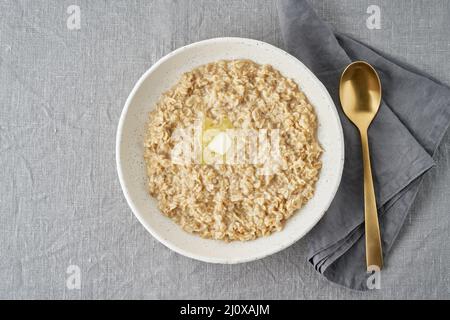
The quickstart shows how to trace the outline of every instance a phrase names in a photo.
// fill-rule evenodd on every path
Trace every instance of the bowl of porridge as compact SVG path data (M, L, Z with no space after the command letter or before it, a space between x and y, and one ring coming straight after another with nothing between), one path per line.
M302 238L324 215L338 188L344 163L344 144L342 130L336 109L326 89L307 67L284 51L261 41L239 38L216 38L195 43L176 50L161 59L140 78L127 99L119 121L116 143L116 161L120 183L126 199L135 216L154 237L169 248L190 258L213 263L239 263L258 259L282 250Z

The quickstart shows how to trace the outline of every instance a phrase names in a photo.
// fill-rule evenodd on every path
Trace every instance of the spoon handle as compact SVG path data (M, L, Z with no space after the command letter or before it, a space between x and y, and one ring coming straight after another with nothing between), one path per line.
M383 264L381 241L377 210L372 176L370 159L367 130L361 130L361 136L364 172L364 195L365 213L366 259L367 267L368 271L373 271L369 266L376 266L380 269L382 268Z

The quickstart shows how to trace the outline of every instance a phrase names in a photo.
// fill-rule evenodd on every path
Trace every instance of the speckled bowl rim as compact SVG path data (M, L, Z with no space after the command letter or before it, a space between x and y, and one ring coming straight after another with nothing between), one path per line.
M338 189L341 180L344 164L344 142L343 131L335 105L326 88L314 74L301 62L296 58L281 49L262 41L244 38L232 37L222 37L209 39L193 43L179 48L164 56L153 65L142 75L133 88L126 101L119 120L116 138L116 163L119 180L125 198L134 215L151 235L168 248L184 256L201 261L212 263L230 264L241 263L257 260L276 253L285 249L306 235L319 221L323 216L329 207ZM124 121L129 110L130 105L136 93L145 80L161 65L183 51L207 44L221 43L238 42L254 45L281 52L285 55L286 59L290 59L292 63L296 63L301 65L309 75L313 79L317 82L327 99L329 104L333 107L329 110L337 122L338 130L338 135L336 138L336 143L340 144L341 155L338 160L336 167L338 177L334 182L331 193L324 206L324 210L315 216L310 225L295 237L291 239L282 245L249 257L231 258L217 258L193 253L178 246L165 239L149 224L145 220L143 215L134 204L133 197L129 192L124 180L124 169L121 157L121 150L122 134L124 126ZM180 227L178 232L185 232Z

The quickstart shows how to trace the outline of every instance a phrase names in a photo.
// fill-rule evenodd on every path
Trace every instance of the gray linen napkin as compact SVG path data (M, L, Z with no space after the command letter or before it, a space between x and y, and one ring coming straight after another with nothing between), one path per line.
M281 27L287 50L309 67L327 88L337 107L344 132L345 144L345 164L341 183L337 193L328 211L308 236L309 249L308 260L316 270L334 282L358 290L367 290L367 276L365 262L363 184L363 177L360 138L357 130L343 114L338 95L339 78L343 70L351 61L364 60L372 64L379 73L382 82L383 100L379 111L369 130L369 140L376 197L379 214L383 248L385 258L396 238L419 188L422 175L435 164L432 157L449 124L450 118L450 89L427 76L385 57L367 46L339 33L334 33L327 24L320 20L305 0L279 0L278 5ZM389 268L389 263L385 259L385 266Z

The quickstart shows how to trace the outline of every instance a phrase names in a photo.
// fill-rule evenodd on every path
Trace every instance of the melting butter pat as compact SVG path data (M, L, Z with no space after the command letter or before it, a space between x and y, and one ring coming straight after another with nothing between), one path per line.
M225 155L228 151L232 144L232 140L229 136L229 135L222 131L217 134L208 145L207 148L219 155Z

